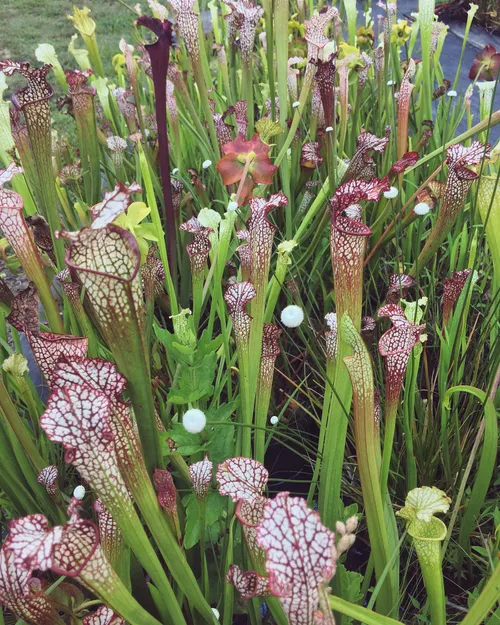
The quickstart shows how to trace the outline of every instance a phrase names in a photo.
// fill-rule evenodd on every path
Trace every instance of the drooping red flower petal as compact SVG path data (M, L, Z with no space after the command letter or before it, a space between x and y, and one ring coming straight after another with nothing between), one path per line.
M268 480L268 472L263 465L259 462L250 458L238 457L229 459L218 465L216 478L219 483L219 491L221 495L228 495L236 502L244 500L250 503L254 502L261 497Z
M483 49L476 57L471 66L469 74L469 78L472 80L476 79L490 81L496 80L500 66L500 53L497 53L493 45L487 44Z
M398 175L403 173L406 169L415 165L419 158L419 153L414 151L405 153L400 159L393 164L389 172L389 177L392 178Z
M305 501L300 498L289 497L289 493L279 493L273 500L269 500L265 508L263 519L257 529L257 540L267 553L266 568L269 574L269 585L272 594L280 597L285 612L291 625L310 625L319 600L318 591L319 584L326 583L334 576L336 568L335 534L322 525L318 514L308 508Z
M141 187L135 182L128 186L121 182L118 182L113 190L105 193L104 200L92 207L91 211L92 219L91 229L97 229L102 228L111 223L121 214L125 212L130 204L132 194L141 192Z
M190 477L196 497L202 500L208 493L208 492L212 478L213 464L206 455L203 460L190 465L189 470Z
M119 616L115 614L113 610L106 606L100 606L96 612L90 615L86 616L83 620L83 625L125 625L125 620Z
M226 576L226 581L234 586L240 593L243 599L249 599L256 596L264 596L269 594L269 578L261 575L255 571L248 571L244 572L236 565L231 565Z

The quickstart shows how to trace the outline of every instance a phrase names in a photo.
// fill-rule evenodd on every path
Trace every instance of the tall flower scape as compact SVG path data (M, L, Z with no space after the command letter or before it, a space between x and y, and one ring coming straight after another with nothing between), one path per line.
M477 625L497 619L500 594L497 488L500 276L498 220L499 166L494 92L498 78L498 54L490 43L474 60L466 93L459 92L462 56L450 76L439 61L447 52L447 28L434 12L434 0L421 0L409 19L388 2L363 13L353 0L332 6L313 1L181 0L148 3L115 6L130 18L111 59L101 56L99 19L86 7L74 7L67 67L47 41L36 48L37 63L15 58L0 59L0 575L0 623L40 625L263 625L324 625L421 623ZM478 7L471 3L465 29L467 37Z

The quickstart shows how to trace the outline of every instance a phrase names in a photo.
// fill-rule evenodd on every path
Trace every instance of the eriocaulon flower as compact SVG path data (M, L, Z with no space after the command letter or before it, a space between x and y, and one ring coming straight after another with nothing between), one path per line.
M281 320L284 325L289 328L295 328L299 327L302 323L304 319L304 313L302 308L296 305L289 305L282 310L281 316Z
M182 418L182 422L184 427L189 433L196 434L202 432L206 425L206 417L205 413L198 409L190 409L186 412L185 412Z

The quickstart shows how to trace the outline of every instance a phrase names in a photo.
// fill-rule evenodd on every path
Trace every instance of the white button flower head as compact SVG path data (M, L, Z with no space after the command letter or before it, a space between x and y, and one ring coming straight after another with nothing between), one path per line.
M325 132L329 133L333 131L333 127L331 126L329 126L325 128Z
M304 314L303 309L296 305L290 305L283 309L281 316L281 321L286 327L293 328L300 326L304 319Z
M74 490L73 495L73 497L79 500L83 500L87 491L83 485L78 485Z
M391 186L390 190L384 192L384 197L388 199L391 199L396 198L399 192L397 188L392 186Z
M416 215L423 216L427 214L430 210L430 206L424 202L421 202L414 206L414 211Z
M201 432L205 428L206 422L206 417L205 413L198 409L190 409L182 416L182 421L185 429L190 433L196 434Z
M178 173L179 173L179 168L175 168L172 170L172 174L175 175Z
M216 607L212 607L214 608L211 608L214 615L217 620L221 619L220 618L220 614Z
M233 212L237 210L238 206L238 202L234 201L230 201L228 204L227 209L228 212Z
M293 101L292 107L295 108L299 107L300 106L300 102L299 101L295 101L294 103Z
M207 159L207 160L204 161L202 165L203 169L207 169L208 168L212 165L212 161L211 161Z
M456 90L451 90L447 92L447 96L450 97L456 97L458 94Z
M273 425L277 425L279 421L279 418L275 415L270 418L270 423Z
M393 80L389 80L388 82L387 80L387 86L391 86L394 85L394 81Z

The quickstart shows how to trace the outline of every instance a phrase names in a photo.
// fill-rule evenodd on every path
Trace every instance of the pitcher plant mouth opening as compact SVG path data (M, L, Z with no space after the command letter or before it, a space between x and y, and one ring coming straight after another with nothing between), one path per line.
M451 5L421 0L410 17L392 2L364 11L351 0L338 7L311 0L172 1L74 7L68 17L44 5L34 14L21 0L1 17L0 48L16 56L0 59L0 515L5 522L0 551L0 624L21 620L29 625L225 625L241 621L254 625L324 625L421 623L475 625L493 619L499 599L497 491L500 279L500 164L498 144L498 47L485 30L482 50L471 50L483 19L495 17L486 2L455 8L464 23L459 52L450 36ZM31 63L25 35L35 23L41 42ZM75 31L67 46L50 35L65 24Z

